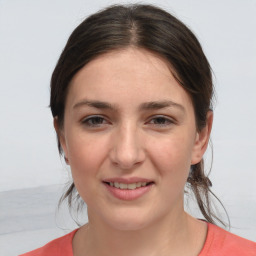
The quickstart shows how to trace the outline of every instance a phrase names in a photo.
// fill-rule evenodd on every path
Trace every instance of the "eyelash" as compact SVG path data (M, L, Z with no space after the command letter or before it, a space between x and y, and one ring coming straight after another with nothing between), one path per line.
M160 121L159 120L166 122L164 124L162 123L156 124L154 123L152 124L157 126L164 127L169 126L175 123L174 122L174 121L169 118L168 118L164 116L156 116L152 118L151 118L149 123L152 121L156 120Z
M96 124L93 122L101 120L103 122L105 121L106 122L105 118L101 116L90 116L82 120L82 124L83 124L89 127L99 127L103 124L102 123L98 123Z
M90 116L82 120L82 124L83 124L90 128L97 128L102 126L103 125L108 124L108 122L104 117L100 116ZM154 125L158 127L166 127L171 125L175 123L172 119L168 118L167 118L164 116L155 116L151 118L147 123L151 125ZM161 121L158 124L154 122L154 121ZM153 121L153 123L151 123L152 121ZM161 123L163 122L164 120L164 123ZM94 122L96 121L97 123Z

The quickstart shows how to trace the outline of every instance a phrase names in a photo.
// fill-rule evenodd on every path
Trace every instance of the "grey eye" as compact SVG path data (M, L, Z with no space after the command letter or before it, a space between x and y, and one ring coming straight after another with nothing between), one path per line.
M99 126L106 123L106 121L103 117L97 116L92 116L90 117L89 117L83 120L82 123L88 126L95 127Z

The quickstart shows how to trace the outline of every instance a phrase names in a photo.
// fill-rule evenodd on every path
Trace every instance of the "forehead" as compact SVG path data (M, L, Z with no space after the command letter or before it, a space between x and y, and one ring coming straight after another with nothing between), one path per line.
M126 49L113 51L106 54L101 55L87 64L75 75L71 82L68 94L67 101L67 105L73 105L78 101L84 98L92 100L110 101L112 103L118 105L127 104L131 106L148 101L171 100L175 101L179 104L190 106L191 102L189 95L180 85L173 76L170 65L168 62L159 56L146 50L134 48L128 48Z

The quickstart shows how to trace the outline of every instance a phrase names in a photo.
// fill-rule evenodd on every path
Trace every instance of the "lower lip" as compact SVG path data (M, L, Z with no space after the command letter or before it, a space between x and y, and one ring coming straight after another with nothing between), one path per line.
M149 185L131 190L129 189L121 189L114 187L111 186L105 183L103 183L111 194L115 197L119 199L129 201L134 200L139 198L148 192L149 192L153 185L154 184L149 184Z

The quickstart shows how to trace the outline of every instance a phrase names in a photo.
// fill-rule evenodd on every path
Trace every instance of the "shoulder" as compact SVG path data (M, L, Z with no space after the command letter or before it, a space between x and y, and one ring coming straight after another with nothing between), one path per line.
M72 245L72 240L77 230L77 229L68 234L59 238L53 240L42 247L39 248L27 253L20 255L21 256L73 256Z
M208 223L208 232L206 240L204 247L199 255L199 256L203 256L207 255L208 256L213 255L228 256L232 255L233 256L256 256L256 243L254 242L238 236L227 231L215 225Z

